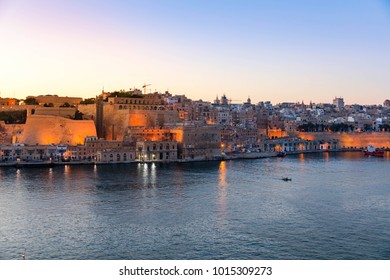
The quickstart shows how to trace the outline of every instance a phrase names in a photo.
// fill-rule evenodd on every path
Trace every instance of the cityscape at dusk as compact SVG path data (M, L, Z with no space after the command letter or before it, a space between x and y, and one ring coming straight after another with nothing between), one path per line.
M54 279L121 279L125 276L153 279L203 279L239 277L245 279L261 276L270 279L384 279L390 272L390 184L390 2L386 0L266 0L147 0L111 1L95 0L0 0L0 279Z
M331 1L111 1L15 1L1 0L0 5L0 96L22 98L30 95L55 94L66 96L94 97L104 88L108 91L139 88L144 84L150 84L151 91L168 91L208 101L225 94L236 100L245 101L249 95L254 102L269 100L274 103L303 101L320 103L327 102L337 96L342 96L350 104L381 104L388 96L390 85L389 73L390 55L390 4L387 0Z

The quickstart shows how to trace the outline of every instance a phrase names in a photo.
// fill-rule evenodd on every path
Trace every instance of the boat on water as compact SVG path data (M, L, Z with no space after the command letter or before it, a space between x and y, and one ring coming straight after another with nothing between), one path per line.
M292 178L284 177L281 179L284 181L292 181Z
M282 151L277 153L277 157L286 157L287 153L286 155L286 152Z
M373 147L375 146L369 145L364 151L364 155L369 156L383 157L384 155L384 150Z

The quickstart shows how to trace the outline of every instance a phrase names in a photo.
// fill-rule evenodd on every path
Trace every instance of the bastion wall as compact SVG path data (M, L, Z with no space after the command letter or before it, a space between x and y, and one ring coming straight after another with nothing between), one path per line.
M66 144L71 145L83 144L86 136L96 136L96 130L94 122L91 120L73 120L56 116L51 116L33 115L28 117L22 134L18 142L30 145Z
M320 132L297 132L292 136L296 136L306 140L323 140L327 141L330 140L335 139L339 140L339 148L348 147L358 147L356 148L367 147L368 145L372 145L379 148L384 147L390 147L390 132L377 132L353 133L342 133Z

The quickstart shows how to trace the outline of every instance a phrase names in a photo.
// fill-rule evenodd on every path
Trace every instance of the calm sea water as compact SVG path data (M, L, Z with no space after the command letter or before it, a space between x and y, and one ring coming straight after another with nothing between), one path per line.
M390 259L390 155L383 158L364 157L359 153L330 154L326 153L263 159L175 164L142 164L91 166L67 166L50 168L0 169L0 259L19 259L24 251L28 259ZM280 179L285 176L292 177L291 183Z

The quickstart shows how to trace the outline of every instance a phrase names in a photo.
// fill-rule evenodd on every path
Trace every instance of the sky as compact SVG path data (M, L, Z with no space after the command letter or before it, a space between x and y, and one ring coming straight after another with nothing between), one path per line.
M103 88L107 91L140 88L145 84L150 84L148 91L170 92L174 94L183 94L192 99L210 101L225 94L233 102L238 103L250 97L253 104L261 101L282 102L331 103L335 97L343 97L347 104L382 104L385 99L390 99L390 0L271 0L265 1L233 0L127 0L94 1L84 0L0 0L0 97L14 97L22 99L29 95L52 94L90 98L100 94Z

